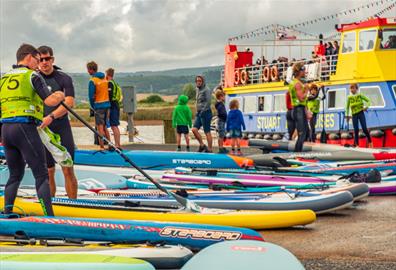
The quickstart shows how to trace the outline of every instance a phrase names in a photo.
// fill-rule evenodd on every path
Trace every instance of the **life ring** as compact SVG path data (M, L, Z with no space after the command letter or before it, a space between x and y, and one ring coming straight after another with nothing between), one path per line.
M235 85L239 85L240 83L240 74L238 70L235 70L234 75L234 83Z
M277 81L279 78L278 74L279 75L278 69L276 65L275 65L271 67L270 78L271 76L271 81Z
M269 82L270 80L270 70L269 66L265 66L262 73L263 81L265 82Z
M241 84L245 85L246 84L249 82L249 75L246 69L245 69L241 71L240 76L240 80Z

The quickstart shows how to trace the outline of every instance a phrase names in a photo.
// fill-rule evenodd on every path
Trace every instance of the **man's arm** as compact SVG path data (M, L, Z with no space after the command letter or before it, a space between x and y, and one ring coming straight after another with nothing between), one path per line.
M88 91L88 95L91 108L95 109L94 108L94 100L96 88L94 82L92 80L89 82Z
M75 102L74 95L75 97L73 83L71 77L67 76L63 77L64 81L63 82L63 91L65 95L65 104L72 108L74 107ZM59 118L63 116L68 113L67 109L60 105L57 109L52 112L53 115L55 119Z
M63 92L59 91L57 91L53 93L50 92L47 85L45 81L40 74L39 74L35 72L32 74L31 81L32 85L37 94L38 94L43 101L45 105L50 106L55 106L59 104L64 98L64 96Z

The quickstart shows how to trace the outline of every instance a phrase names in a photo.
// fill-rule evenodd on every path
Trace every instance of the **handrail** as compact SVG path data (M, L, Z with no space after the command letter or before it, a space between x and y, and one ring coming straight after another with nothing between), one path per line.
M249 79L241 81L240 79L234 86L250 85L273 82L290 82L292 78L292 73L291 69L294 63L303 63L306 69L306 77L307 81L325 81L329 80L331 75L335 74L337 65L338 55L321 56L316 58L292 61L287 62L279 61L272 63L248 66L234 69L235 74L237 71L240 78L241 73L247 73ZM224 85L225 80L224 75L224 70L221 71L221 81ZM266 78L266 77L269 68L270 70L270 78Z

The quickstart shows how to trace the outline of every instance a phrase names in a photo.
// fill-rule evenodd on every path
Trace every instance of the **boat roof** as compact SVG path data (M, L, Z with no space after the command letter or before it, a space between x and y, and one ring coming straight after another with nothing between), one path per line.
M375 17L377 18L372 18L365 21L352 23L347 24L343 24L342 23L340 27L337 27L337 31L342 32L359 29L365 28L385 26L396 26L396 17L387 18L383 18Z

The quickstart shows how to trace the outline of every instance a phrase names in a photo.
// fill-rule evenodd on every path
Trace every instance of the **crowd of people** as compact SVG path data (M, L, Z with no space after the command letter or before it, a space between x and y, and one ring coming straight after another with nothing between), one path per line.
M295 146L295 152L301 152L305 141L315 142L316 140L315 126L317 121L317 116L319 112L320 106L319 90L317 85L315 84L304 83L305 69L303 63L297 63L293 65L293 73L294 79L289 85L288 91L286 94L286 103L287 111L286 116L289 140L297 139ZM372 148L372 141L368 131L364 112L370 107L370 99L358 91L358 86L355 82L350 85L350 94L347 99L346 109L345 114L348 121L351 117L354 130L354 144L355 146L359 145L359 122L368 142L368 146Z
M75 145L68 115L68 110L74 106L75 93L72 78L55 65L55 58L53 49L45 45L36 48L29 44L21 44L16 53L16 65L1 77L1 135L10 176L5 186L4 195L4 213L11 213L21 181L24 175L26 164L31 168L35 180L37 194L45 214L49 216L54 216L51 200L55 195L56 191L54 153L45 147L39 133L42 129L49 136L60 139L60 143L68 153L72 160L74 160ZM90 104L95 116L95 121L98 131L110 140L107 131L106 125L110 125L114 134L116 147L120 147L120 134L118 128L120 111L121 89L114 79L114 69L109 68L105 74L98 72L98 65L94 62L89 62L87 66L88 73L92 76L89 83L89 91ZM65 187L68 198L76 199L78 186L73 166L61 166L65 181ZM104 148L102 141L100 148Z
M209 153L213 152L213 140L211 132L211 125L213 116L211 106L212 96L214 95L216 100L215 107L218 119L217 124L218 143L219 153L228 153L228 151L224 146L224 141L226 137L226 132L230 133L231 141L231 154L242 155L240 147L240 143L242 136L242 130L246 129L242 113L239 109L239 102L235 99L230 102L228 114L225 105L225 93L220 85L213 91L206 86L204 77L200 75L196 77L195 81L196 85L196 111L194 123L192 125L192 113L188 105L188 96L181 95L178 100L178 105L174 108L172 116L172 122L173 126L176 130L177 142L177 151L181 151L181 139L184 134L186 142L186 151L190 151L189 130L192 126L192 132L195 138L199 142L198 152L205 152ZM199 130L202 128L206 138L207 144L205 144Z

